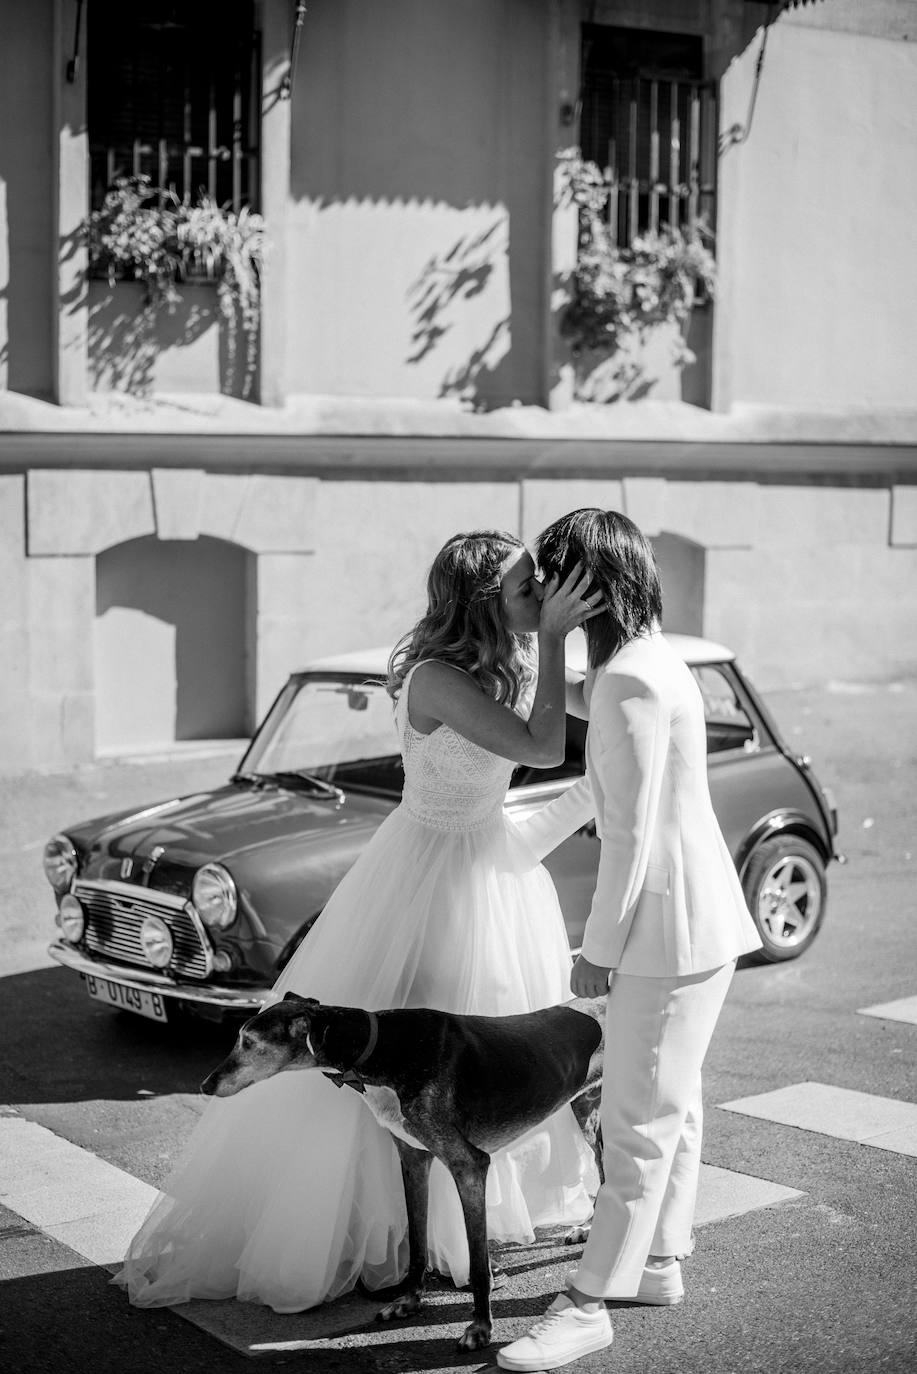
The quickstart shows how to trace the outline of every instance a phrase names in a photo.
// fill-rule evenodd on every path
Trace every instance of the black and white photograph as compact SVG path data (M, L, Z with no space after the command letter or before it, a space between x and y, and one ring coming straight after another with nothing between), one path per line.
M917 0L0 0L0 1367L11 1374L501 1374L914 1374L917 1357Z

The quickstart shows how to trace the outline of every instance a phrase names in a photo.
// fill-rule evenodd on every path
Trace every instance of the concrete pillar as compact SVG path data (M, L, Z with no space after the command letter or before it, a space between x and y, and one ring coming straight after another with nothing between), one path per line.
M287 336L286 222L290 191L291 108L297 96L295 79L290 93L285 98L283 82L288 73L293 7L282 0L266 0L262 10L262 97L261 138L262 142L261 209L265 219L269 248L262 276L261 301L259 398L262 404L280 407L286 400L286 374L285 361ZM308 42L308 25L301 41Z
M546 340L545 390L548 407L552 410L567 409L574 397L574 367L568 344L559 331L560 316L569 300L569 283L576 266L578 243L578 213L574 205L558 206L557 199L559 181L555 170L552 180L552 203L549 209L550 240L545 269L550 278L545 324ZM580 7L569 0L552 0L547 39L553 50L548 66L547 116L552 145L549 150L553 161L558 150L574 145L578 140L578 105L580 81Z
M54 357L52 361L54 398L60 405L77 406L86 405L88 386L88 254L80 225L89 211L89 156L86 114L86 8L74 6L71 0L54 0L54 60L51 85L54 100L52 184L56 212L52 220L53 243L51 256Z

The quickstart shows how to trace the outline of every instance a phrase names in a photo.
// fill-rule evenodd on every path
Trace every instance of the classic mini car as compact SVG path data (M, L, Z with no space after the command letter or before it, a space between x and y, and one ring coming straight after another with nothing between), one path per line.
M323 661L290 676L225 786L70 826L46 845L43 866L56 896L59 936L50 947L52 957L82 977L90 997L162 1022L183 1008L211 1018L252 1012L320 914L331 891L400 797L403 776L389 699L383 685L387 654L383 649ZM673 634L668 637L695 675L706 709L709 776L714 806L763 941L765 961L796 958L814 941L826 910L826 868L835 853L836 811L830 796L814 776L808 759L793 754L729 650L704 640ZM586 826L546 859L556 881L573 951L580 943L593 889L598 853L594 826ZM506 804L510 814L522 817L570 786L582 772L586 723L569 717L566 759L558 768L517 768ZM583 639L571 635L570 662L582 667Z

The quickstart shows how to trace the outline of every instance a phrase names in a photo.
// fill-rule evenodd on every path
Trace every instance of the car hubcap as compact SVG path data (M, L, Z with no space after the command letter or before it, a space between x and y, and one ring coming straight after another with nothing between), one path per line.
M806 938L816 925L820 914L821 900L821 888L817 871L809 860L799 855L788 855L779 859L766 874L759 890L757 913L760 926L772 944L785 948L796 946Z

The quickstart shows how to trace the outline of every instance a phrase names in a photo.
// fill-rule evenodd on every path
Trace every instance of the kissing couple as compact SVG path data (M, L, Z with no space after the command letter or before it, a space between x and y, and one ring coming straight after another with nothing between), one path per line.
M578 1268L529 1333L497 1352L500 1367L520 1371L555 1367L612 1343L607 1298L667 1305L683 1297L680 1260L690 1254L701 1139L701 1067L738 958L761 945L709 800L703 703L691 673L663 638L661 584L651 543L625 515L591 508L571 512L540 534L533 554L513 535L491 531L456 534L437 553L427 579L427 612L394 648L387 677L406 775L402 801L384 820L274 984L270 1002L291 991L330 1004L377 1010L412 1007L493 1016L518 1014L581 997L608 997L601 1115L605 1180L600 1188L593 1156L568 1106L492 1158L487 1185L488 1234L496 1242L530 1243L538 1225L593 1223ZM200 1298L254 1300L283 1313L309 1309L354 1289L392 1287L408 1269L406 1212L397 1151L358 1094L341 1092L320 1074L277 1074L235 1096L211 1100L115 1278L136 1306L165 1306ZM601 845L597 882L581 950L573 965L556 891L540 858L593 817ZM505 814L503 803L516 765L551 768L563 761L567 712L589 720L584 779L521 825ZM430 1173L429 1262L460 1287L469 1281L465 1223L454 1182L436 1159ZM586 676L565 669L565 637L582 625L589 645Z

